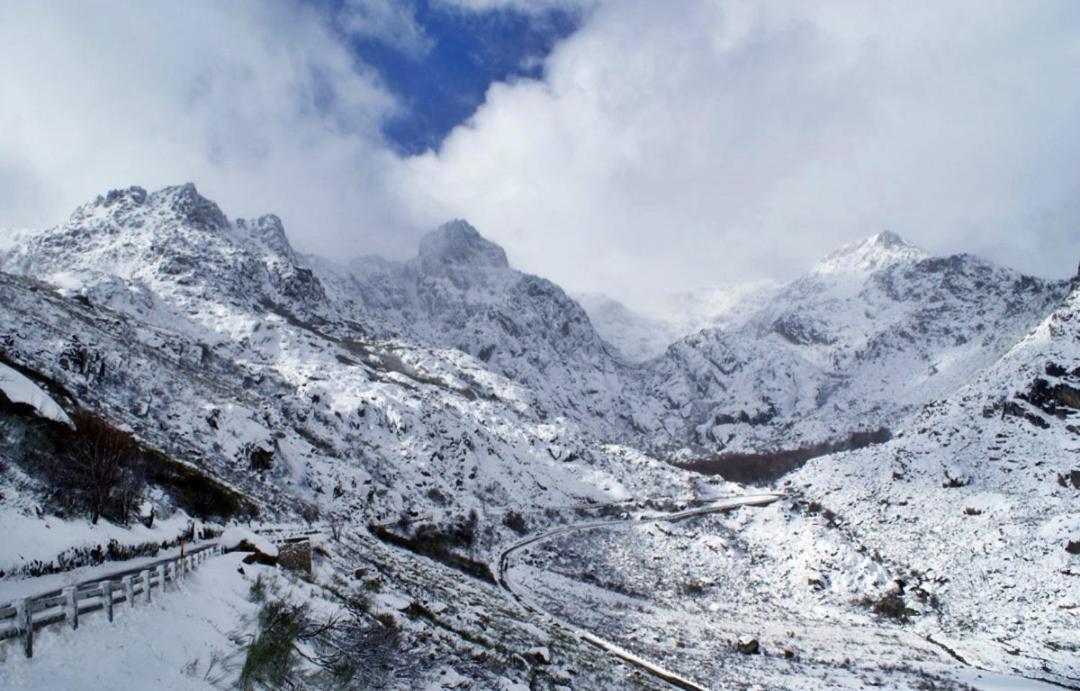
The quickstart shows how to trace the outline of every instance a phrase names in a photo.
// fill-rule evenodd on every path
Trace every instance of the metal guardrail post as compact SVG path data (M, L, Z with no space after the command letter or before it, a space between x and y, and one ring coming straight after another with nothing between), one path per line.
M158 565L156 568L158 578L161 591L164 595L166 582L165 565Z
M14 605L16 610L16 628L23 640L23 647L26 658L31 658L33 655L33 630L30 605L28 599L20 599L15 601Z
M133 608L135 606L134 583L133 576L127 575L122 577L122 582L125 593L125 597L129 607Z
M102 594L102 598L107 619L110 623L113 622L114 617L113 606L113 583L109 579L101 582L100 586Z
M143 585L144 596L146 604L151 604L152 600L151 589L151 579L149 570L144 570L140 572L140 577L142 581Z
M65 620L73 630L78 628L78 611L77 590L75 586L71 586L63 588Z

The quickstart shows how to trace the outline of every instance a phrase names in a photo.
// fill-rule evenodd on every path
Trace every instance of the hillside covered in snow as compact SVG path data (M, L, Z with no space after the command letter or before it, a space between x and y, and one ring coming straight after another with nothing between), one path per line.
M186 525L262 521L332 526L311 588L280 583L281 596L355 609L362 593L372 632L395 621L388 656L426 655L430 665L413 677L400 670L399 687L436 684L435 668L456 684L637 687L659 682L582 642L585 630L709 686L739 684L862 687L874 680L904 688L959 688L984 673L1064 685L1079 685L1076 579L1080 573L1080 305L1076 283L1033 278L969 255L933 257L888 231L839 249L790 284L674 300L666 322L595 296L576 301L551 281L514 270L504 250L458 219L424 236L413 259L332 261L294 252L279 218L232 219L189 184L151 192L132 186L81 205L65 223L0 245L0 526L27 537L0 548L0 592L20 593L35 576L85 569L154 542L171 549ZM90 437L119 445L130 473L111 485L124 499L98 503L60 491L76 448ZM716 500L767 491L782 496L771 504L682 515ZM231 610L254 617L238 595L249 586L217 570ZM513 648L500 647L482 632L496 619ZM728 639L753 636L766 654L751 656ZM118 541L106 560L86 557L107 538ZM34 680L32 667L19 667L19 680Z

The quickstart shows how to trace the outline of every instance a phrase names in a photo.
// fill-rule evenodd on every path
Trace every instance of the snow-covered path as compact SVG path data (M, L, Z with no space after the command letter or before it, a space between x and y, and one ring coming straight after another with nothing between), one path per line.
M115 621L110 624L104 616L87 617L76 632L64 627L48 627L37 634L34 659L25 659L15 645L1 645L0 689L205 689L234 679L241 661L249 623L253 622L258 605L249 600L250 583L237 571L243 553L232 553L210 559L176 585L169 595L135 607L117 606Z
M727 511L743 506L763 506L784 498L783 494L760 494L722 499L703 506L667 514L646 514L624 519L591 521L561 526L520 540L508 546L500 553L497 572L498 584L526 608L554 621L581 639L631 664L640 670L677 688L693 691L707 691L707 687L639 656L611 641L600 637L554 614L536 601L525 587L510 578L511 563L515 554L529 547L570 533L632 525L679 521L696 516ZM973 688L989 691L1008 691L1014 689L1047 689L1073 687L1044 680L1039 680L990 671L961 658L933 637L926 637L926 641L941 649L944 656L958 664L954 672L958 681Z
M595 521L562 526L515 542L501 552L498 563L497 576L499 585L526 608L554 620L583 640L598 647L638 668L647 674L678 688L690 691L707 691L706 687L642 658L614 643L579 628L567 621L558 618L532 600L521 586L517 586L507 577L512 556L522 549L567 533L604 528L628 524L642 524L662 522L675 522L696 516L727 511L743 506L763 506L779 500L785 495L770 493L721 499L703 506L671 513L642 515L626 519Z

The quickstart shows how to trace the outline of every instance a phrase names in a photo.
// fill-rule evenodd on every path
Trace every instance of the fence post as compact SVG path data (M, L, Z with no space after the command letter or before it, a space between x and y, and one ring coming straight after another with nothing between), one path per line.
M78 607L76 586L70 586L63 589L65 619L72 629L78 629Z
M165 571L165 565L159 565L156 570L157 572L160 588L162 593L166 592L165 591L166 578Z
M33 655L33 630L31 614L30 603L27 599L20 599L15 601L16 615L16 628L23 639L23 645L25 656L30 659Z
M113 610L113 585L112 581L106 580L101 582L100 586L102 594L102 598L107 618L110 623L113 622L114 615Z
M148 605L152 602L151 587L151 579L149 570L142 570L140 575L143 585L145 601Z
M125 597L129 606L133 608L135 605L133 576L127 575L122 577L122 582L125 593Z

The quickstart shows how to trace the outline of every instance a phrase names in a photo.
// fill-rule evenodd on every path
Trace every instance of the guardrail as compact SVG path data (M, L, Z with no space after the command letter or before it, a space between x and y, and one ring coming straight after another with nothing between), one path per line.
M208 558L221 553L221 547L215 543L189 549L184 556L163 559L134 568L111 573L101 578L93 579L28 598L22 598L0 607L0 641L15 638L21 639L25 656L32 658L34 631L49 625L65 622L73 629L78 629L80 615L104 609L109 622L113 622L115 604L126 602L132 608L139 600L150 604L155 588L163 594L166 583L177 581Z

